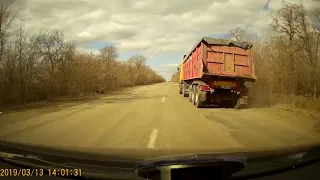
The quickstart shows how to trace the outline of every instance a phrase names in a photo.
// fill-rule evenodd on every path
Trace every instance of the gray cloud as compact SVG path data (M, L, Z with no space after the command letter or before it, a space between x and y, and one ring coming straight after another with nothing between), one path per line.
M214 34L221 35L236 27L243 27L252 34L258 36L270 35L271 31L269 26L270 20L268 13L262 10L267 0L164 0L160 1L152 0L57 0L15 0L14 11L19 12L18 16L23 22L19 20L14 22L14 27L18 27L22 24L28 29L30 33L36 32L39 28L46 28L51 29L55 28L64 30L66 40L71 40L79 44L89 44L95 41L104 41L111 42L117 45L120 53L128 51L138 51L150 59L156 55L171 52L177 52L183 54L189 51L194 44L200 37ZM176 70L177 64L167 64L153 68L159 73L169 79ZM311 0L304 0L303 2L308 9L320 6L319 1ZM281 1L271 1L269 7L273 10L280 8L282 3ZM99 51L82 47L77 49L82 52L91 52L95 54L99 53ZM300 2L300 0L291 0L291 2Z
M210 34L225 34L227 31L236 27L245 27L252 33L259 35L264 35L270 32L268 28L270 18L267 15L263 8L267 0L217 0L213 1L209 0L165 0L161 1L151 0L107 0L103 1L93 0L16 0L16 9L20 11L19 15L24 21L24 25L30 30L36 30L40 28L58 28L65 32L67 40L72 40L78 43L89 43L93 41L110 41L117 44L120 52L132 50L142 51L149 56L167 52L186 52L202 36ZM270 8L275 9L281 7L281 1L271 1ZM306 5L316 4L316 1L305 0ZM299 2L299 0L291 0L295 2Z

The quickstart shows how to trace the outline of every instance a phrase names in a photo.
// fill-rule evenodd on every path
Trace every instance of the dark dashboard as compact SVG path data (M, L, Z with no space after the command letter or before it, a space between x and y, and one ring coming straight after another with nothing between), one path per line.
M64 179L68 178L77 179L113 179L118 180L125 179L129 180L140 179L168 180L193 179L201 180L217 179L221 180L230 179L239 179L276 180L280 179L301 180L316 180L320 179L320 146L316 145L303 147L296 149L289 148L275 151L255 152L216 153L188 154L172 155L171 151L168 156L160 156L133 158L126 156L108 153L108 155L95 153L87 153L54 149L46 148L32 148L29 146L20 146L4 143L0 143L0 179L19 179L27 177L37 179L41 178L50 179Z
M287 180L285 179L292 180L319 180L320 178L320 160L319 162L312 164L299 168L293 169L289 171L281 173L270 175L263 177L258 178L254 178L252 179L261 180ZM44 176L33 176L28 178L37 179L60 180L63 180L67 178L77 179L76 177L72 176L58 177L60 176L50 176L47 174L42 175ZM21 167L16 166L0 161L0 169L9 169L7 168L14 169L21 169ZM21 176L20 177L8 176L3 176L0 176L0 179L16 179L25 178ZM79 177L79 179L84 179L80 177ZM116 178L114 179L118 179L120 178ZM134 178L132 179L136 179L138 178ZM239 178L237 179L241 179L243 178ZM236 179L238 178L233 178Z

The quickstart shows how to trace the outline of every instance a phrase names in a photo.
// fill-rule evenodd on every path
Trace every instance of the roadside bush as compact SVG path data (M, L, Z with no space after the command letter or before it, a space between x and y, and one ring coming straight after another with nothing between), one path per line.
M312 110L316 112L320 112L320 99L311 99L307 104L307 108L310 110Z
M179 82L179 74L180 76L179 72L177 72L173 74L171 80L171 82Z
M9 44L15 48L8 49L3 56L5 57L0 64L0 100L0 106L13 105L22 105L38 101L52 101L72 97L76 97L93 94L97 91L102 92L108 92L131 86L152 84L163 82L166 80L145 64L146 58L141 55L136 55L125 61L121 61L117 59L117 50L114 46L109 46L102 48L100 54L96 55L79 52L76 51L76 45L64 40L62 31L56 30L42 32L41 30L33 36L26 34L21 27L21 33L15 37L19 43L22 38L22 43ZM30 49L23 49L27 47Z
M299 96L297 96L293 98L292 103L295 106L293 107L309 110L316 112L320 112L320 99L311 99L307 97Z
M299 108L308 109L308 105L310 101L310 99L306 97L301 96L297 96L293 98L292 102L295 107Z

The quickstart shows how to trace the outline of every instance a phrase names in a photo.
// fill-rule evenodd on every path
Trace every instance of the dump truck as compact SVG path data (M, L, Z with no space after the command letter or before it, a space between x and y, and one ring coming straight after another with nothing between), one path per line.
M202 37L188 53L184 55L178 68L180 72L179 83L179 92L184 97L188 97L190 102L199 108L209 105L217 105L221 107L232 108L236 108L236 109L244 107L248 104L248 87L246 85L256 81L253 57L252 54L252 44L245 42L233 41L208 37Z

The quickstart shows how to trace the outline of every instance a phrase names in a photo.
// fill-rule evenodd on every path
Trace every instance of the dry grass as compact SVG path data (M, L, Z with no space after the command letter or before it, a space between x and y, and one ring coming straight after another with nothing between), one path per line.
M312 99L308 101L306 107L307 109L312 110L316 112L320 113L320 99Z
M309 98L301 96L297 96L293 98L292 101L293 105L297 108L308 109L310 108L310 105L309 104L311 100Z

